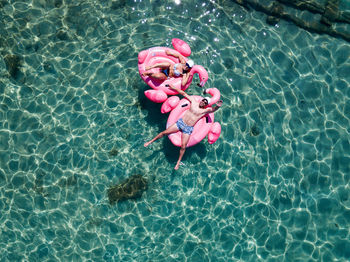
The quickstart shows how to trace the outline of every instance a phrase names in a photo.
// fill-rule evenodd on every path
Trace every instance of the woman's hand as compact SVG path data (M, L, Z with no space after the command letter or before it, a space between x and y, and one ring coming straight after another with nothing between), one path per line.
M175 91L178 89L172 86L173 85L166 84L165 86L169 88L171 90L175 90Z

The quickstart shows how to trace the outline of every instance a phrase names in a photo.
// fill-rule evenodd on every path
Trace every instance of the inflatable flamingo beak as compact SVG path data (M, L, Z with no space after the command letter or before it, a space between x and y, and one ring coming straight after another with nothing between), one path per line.
M203 87L205 85L206 81L202 81L196 85L200 86L198 87Z

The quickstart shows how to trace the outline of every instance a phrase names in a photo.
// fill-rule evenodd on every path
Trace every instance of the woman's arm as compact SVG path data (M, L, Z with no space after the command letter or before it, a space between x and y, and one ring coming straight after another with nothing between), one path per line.
M191 74L187 73L185 74L184 74L182 78L181 85L182 86L184 87L187 83L190 75Z
M185 98L191 102L192 102L192 97L187 94L187 93L180 89L176 88L173 86L169 84L170 85L166 85L170 87L168 88L177 92L181 95L185 97Z
M180 63L185 64L186 62L183 56L170 50L166 50L166 54L169 55L173 56L179 59Z

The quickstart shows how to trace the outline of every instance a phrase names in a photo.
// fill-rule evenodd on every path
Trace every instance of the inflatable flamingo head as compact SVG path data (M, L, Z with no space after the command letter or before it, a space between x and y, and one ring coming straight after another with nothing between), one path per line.
M191 70L190 73L193 77L193 74L197 73L199 77L200 83L199 81L198 86L203 87L208 80L208 74L206 70L205 70L203 66L199 65L194 65Z
M219 90L216 88L209 88L207 89L203 92L209 94L213 97L205 97L206 101L207 99L208 105L212 105L218 102L220 98L221 95Z

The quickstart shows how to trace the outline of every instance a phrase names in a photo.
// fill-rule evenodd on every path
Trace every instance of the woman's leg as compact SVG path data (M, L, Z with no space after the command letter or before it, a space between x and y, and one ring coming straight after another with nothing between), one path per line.
M144 76L150 76L150 77L158 79L163 80L167 79L167 75L165 73L161 72L153 73L155 72L146 71L141 74ZM157 68L166 69L170 67L172 65L169 63L164 62L166 63L158 63L151 66L144 68L147 70L154 69L152 68Z
M172 65L170 63L164 62L162 63L157 63L151 66L146 67L145 70L149 70L155 68L161 68L163 69L168 68Z
M163 73L161 72L157 73L149 72L145 72L144 71L143 76L149 76L156 79L163 80L167 79L167 76Z

